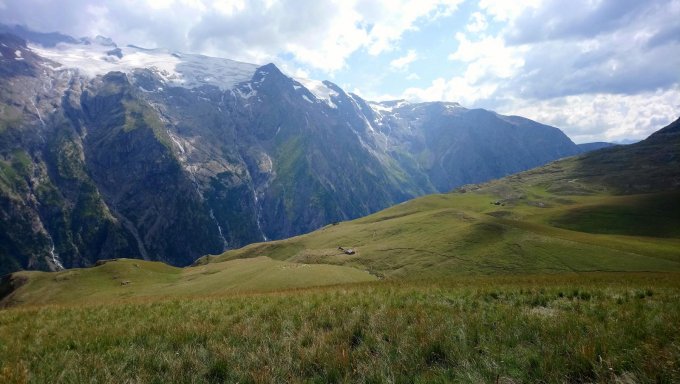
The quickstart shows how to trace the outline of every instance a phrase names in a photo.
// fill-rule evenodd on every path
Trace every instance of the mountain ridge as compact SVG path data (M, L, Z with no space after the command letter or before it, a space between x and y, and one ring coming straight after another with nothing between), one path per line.
M465 185L448 194L437 194L421 197L356 220L324 228L306 235L274 242L253 244L241 249L228 251L221 255L201 258L194 265L260 256L289 261L353 266L389 278L418 278L473 274L578 273L593 271L680 271L680 140L679 119L636 144L612 147L556 161L544 166L481 184ZM352 247L357 255L346 255L336 247Z
M55 272L21 271L6 276L0 282L0 305L15 306L83 303L82 293L87 292L89 300L117 302L133 299L147 300L178 299L200 295L222 295L235 292L256 292L386 279L461 283L467 277L493 279L545 279L595 276L606 273L629 276L640 272L664 274L671 280L680 270L680 136L676 134L677 124L661 130L637 144L615 147L556 161L544 166L479 185L468 185L446 194L434 194L414 199L356 220L329 225L311 233L283 240L252 244L220 255L204 256L189 267L181 269L158 262L118 259L97 263L96 267ZM613 163L624 172L633 172L638 179L637 189L631 189L625 177L614 180L605 178ZM657 171L638 175L638 168ZM648 181L663 175L660 184ZM670 133L671 139L657 140ZM584 174L583 164L591 168Z
M368 102L334 84L288 77L272 64L259 66L164 51L121 48L104 38L36 47L6 35L1 36L3 71L0 81L4 94L0 116L0 148L3 168L2 211L8 236L0 253L7 271L26 268L55 269L59 263L67 267L92 265L98 259L122 256L164 261L185 266L200 256L262 240L283 238L308 232L326 224L353 219L427 193L444 192L461 185L495 178L580 152L577 146L558 129L516 117L505 117L489 111L464 108L454 103ZM107 64L95 75L90 74L93 59ZM78 67L83 61L89 66L83 73Z

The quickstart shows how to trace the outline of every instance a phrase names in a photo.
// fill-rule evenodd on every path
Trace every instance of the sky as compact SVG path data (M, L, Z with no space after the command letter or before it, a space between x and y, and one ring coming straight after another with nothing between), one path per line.
M469 108L486 108L501 113L527 117L560 128L576 142L638 140L680 117L680 0L269 0L140 0L96 1L74 0L0 0L0 23L22 25L40 32L57 31L77 37L109 36L120 45L133 44L149 48L164 48L187 53L200 53L259 64L274 63L291 76L331 81L369 100L452 101Z

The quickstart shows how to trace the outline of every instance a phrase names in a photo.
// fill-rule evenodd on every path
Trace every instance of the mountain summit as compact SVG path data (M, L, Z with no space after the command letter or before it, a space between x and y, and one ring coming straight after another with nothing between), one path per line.
M290 78L272 64L260 66L223 59L132 46L119 47L108 38L76 39L59 35L23 34L29 41L5 32L0 35L0 227L0 274L19 269L55 269L90 265L100 259L123 256L187 265L200 256L259 241L282 238L308 232L327 224L356 218L426 193L445 192L464 184L480 182L528 169L581 151L559 129L514 116L505 116L483 109L467 109L455 103L369 102L330 82Z

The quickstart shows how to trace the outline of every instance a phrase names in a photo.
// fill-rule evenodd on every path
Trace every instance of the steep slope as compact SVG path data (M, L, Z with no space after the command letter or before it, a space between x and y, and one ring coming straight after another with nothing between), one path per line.
M254 244L216 256L204 256L191 267L180 269L153 262L119 260L103 263L96 267L52 273L24 271L7 275L0 284L0 294L6 305L80 302L84 300L118 300L216 294L241 290L254 291L373 280L377 278L400 279L443 278L464 275L512 275L596 272L679 272L680 268L680 138L677 122L639 143L570 158L482 185L470 185L450 193L418 198L357 220L330 225L312 233L284 240ZM627 183L629 173L637 174L640 169L647 169L646 175L638 174L638 183L632 186ZM607 176L616 169L616 179Z
M487 274L541 272L622 271L674 271L680 268L680 136L677 121L639 143L606 149L570 158L482 185L469 185L449 194L419 198L358 220L327 227L307 235L277 242L253 245L226 253L210 262L265 255L278 259L311 263L326 263L356 266L388 277L416 277L458 274ZM354 248L355 255L346 255L338 246Z
M469 110L451 103L372 103L347 93L332 83L289 78L272 65L259 66L228 60L132 46L120 47L107 38L77 39L57 34L38 34L14 28L10 30L40 43L27 43L13 35L0 34L0 89L0 165L2 232L0 274L19 269L54 269L92 265L99 258L132 257L186 265L200 256L264 240L279 239L315 230L323 225L360 217L417 196L498 177L579 152L577 147L557 129L519 118L503 116L485 110Z
M455 103L429 103L413 104L398 101L382 103L370 103L376 110L373 121L380 131L393 141L392 146L414 158L418 168L422 170L438 192L446 192L461 185L485 181L535 167L556 159L579 153L578 147L558 129L516 116L504 116L482 109L466 109Z

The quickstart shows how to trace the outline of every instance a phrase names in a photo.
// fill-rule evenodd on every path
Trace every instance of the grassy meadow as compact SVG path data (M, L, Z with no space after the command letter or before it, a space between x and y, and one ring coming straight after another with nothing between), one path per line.
M163 263L131 259L120 259L109 261L92 268L71 269L52 273L33 271L22 271L12 275L23 284L1 303L7 306L96 303L139 298L148 300L172 297L202 297L206 295L218 295L226 293L265 291L371 281L378 279L365 271L349 267L326 265L311 265L279 261L264 257L258 257L184 268L173 267Z
M0 383L44 382L57 383L94 382L138 383L157 382L215 383L228 382L259 383L282 382L421 382L516 383L527 382L680 383L680 275L673 273L591 273L575 274L490 277L472 277L438 281L383 281L305 289L279 290L266 293L227 293L200 298L133 298L80 305L72 303L12 308L0 312Z
M393 383L680 383L680 181L680 138L672 130L638 144L567 159L483 185L467 186L451 193L421 197L357 220L332 224L306 235L258 244L199 259L191 268L174 268L161 263L124 259L113 260L95 267L50 273L22 271L5 278L0 285L0 333L0 383L161 383L384 382ZM355 254L346 254L337 247L354 248Z
M202 264L249 257L267 256L274 259L311 264L333 264L365 269L376 275L389 278L444 277L481 274L558 273L597 271L680 271L680 216L678 212L680 193L655 193L620 196L604 194L578 195L560 195L548 192L544 186L514 188L509 184L491 185L478 191L425 196L360 219L327 226L312 233L284 240L254 244L216 256L202 258L196 264ZM338 250L339 246L353 248L357 254L349 256ZM658 235L650 236L650 231L657 231ZM646 205L652 205L655 209L645 209Z

